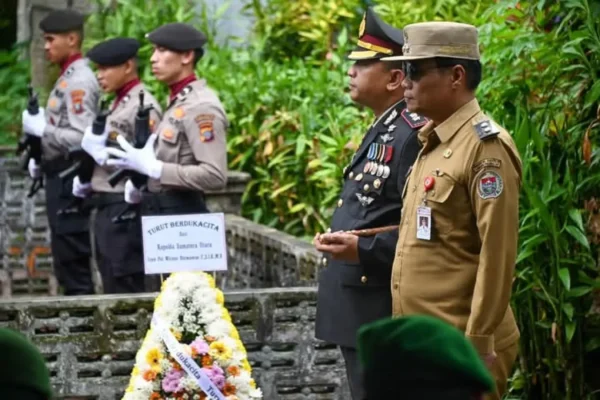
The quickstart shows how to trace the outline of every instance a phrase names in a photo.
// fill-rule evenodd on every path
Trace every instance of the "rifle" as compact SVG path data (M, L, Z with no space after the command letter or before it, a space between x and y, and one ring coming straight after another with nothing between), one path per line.
M69 150L67 157L72 164L69 168L59 173L58 177L63 181L71 180L77 175L81 184L86 184L90 182L92 178L95 165L95 160L84 150L79 145ZM92 125L92 133L99 136L104 134L107 118L111 111L106 109L106 100L102 100L100 107L100 111L96 116ZM58 215L79 211L84 200L74 196L73 200L64 208L58 211Z
M37 165L41 165L42 159L42 151L41 138L27 133L23 132L18 144L16 151L16 155L19 156L25 151L26 151L22 167L23 170L28 170L28 164L30 159L33 158ZM33 88L30 83L28 86L28 103L27 110L30 115L37 115L39 112L39 105L37 93L33 92ZM27 197L30 198L40 189L44 186L43 179L43 175L38 178L34 178Z
M140 89L139 96L139 105L135 120L135 127L133 147L139 149L144 147L150 135L150 112L153 108L152 103L148 106L144 106L144 92ZM129 178L136 189L140 190L144 190L147 183L148 176L130 170L122 169L116 171L108 177L108 181L112 188L116 186L122 179ZM128 205L123 211L113 218L113 223L117 223L132 219L135 215L135 209L133 205Z

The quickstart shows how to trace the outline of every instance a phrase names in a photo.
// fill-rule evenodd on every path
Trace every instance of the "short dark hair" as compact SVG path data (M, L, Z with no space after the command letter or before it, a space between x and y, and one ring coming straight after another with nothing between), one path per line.
M481 64L479 60L473 60L439 57L434 58L437 67L452 67L457 65L461 65L465 69L468 89L472 90L472 91L476 90L480 83L482 78L482 68Z
M388 70L392 70L397 69L402 70L403 68L403 61L399 60L395 60L393 61L384 61Z

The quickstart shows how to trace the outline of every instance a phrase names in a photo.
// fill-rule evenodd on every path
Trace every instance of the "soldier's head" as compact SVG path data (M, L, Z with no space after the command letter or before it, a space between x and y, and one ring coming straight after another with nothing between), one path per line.
M81 46L83 41L84 21L84 16L75 10L69 9L53 10L44 18L40 21L39 26L43 33L44 39L44 47L46 58L53 63L61 63L71 56L81 51Z
M454 111L474 97L476 89L480 83L482 74L478 44L478 34L475 26L452 22L426 22L407 25L404 29L405 41L402 56L385 57L384 61L396 62L400 60L404 62L405 79L403 83L408 109L437 121L444 115L449 116Z
M359 28L359 36L357 46L347 57L354 62L348 72L350 78L349 89L352 100L375 110L382 112L394 103L401 99L403 95L403 89L401 85L404 75L400 63L388 63L380 61L383 57L402 54L403 38L402 30L397 29L381 20L372 9L368 7Z
M160 27L152 32L146 35L148 39L154 46L154 50L150 60L152 67L152 71L156 78L161 81L168 84L172 84L179 81L192 74L198 61L204 53L203 47L207 40L206 36L201 32L190 25L182 23L170 23Z
M120 37L101 42L88 51L87 56L96 66L98 82L104 91L108 93L115 92L134 79L138 77L138 70L137 55L139 47L139 43L136 39L130 38Z
M495 382L474 347L461 331L435 317L416 315L405 317L384 319L362 326L358 331L358 355L363 368L365 387L368 399L447 400L468 400L481 399L484 394L494 390Z
M0 328L0 370L0 394L3 399L40 400L49 400L52 396L52 391L50 379L50 375L43 357L39 350L26 338L20 333L7 328Z

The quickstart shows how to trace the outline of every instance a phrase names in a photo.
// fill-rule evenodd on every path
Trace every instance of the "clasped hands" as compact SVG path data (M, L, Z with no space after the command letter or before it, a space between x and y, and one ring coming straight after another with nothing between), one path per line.
M358 236L340 231L341 232L316 234L313 240L313 243L318 251L329 254L334 260L338 260L355 263L359 263L358 244Z

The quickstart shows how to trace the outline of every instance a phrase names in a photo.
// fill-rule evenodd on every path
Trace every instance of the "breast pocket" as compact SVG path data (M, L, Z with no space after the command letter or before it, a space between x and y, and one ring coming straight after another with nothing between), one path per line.
M427 204L431 209L431 214L433 230L440 234L446 234L454 228L453 217L456 211L452 200L453 194L457 188L457 183L449 174L443 174L445 175L435 177L435 183L433 188L427 194Z
M180 159L181 138L182 134L179 130L172 126L167 126L159 128L158 132L159 140L156 153L159 160L167 162L179 163Z
M378 209L383 201L386 201L383 197L384 187L386 180L382 178L368 174L359 174L360 180L354 180L354 199L356 202L356 206L352 208L354 216L361 219L369 219L369 214Z

